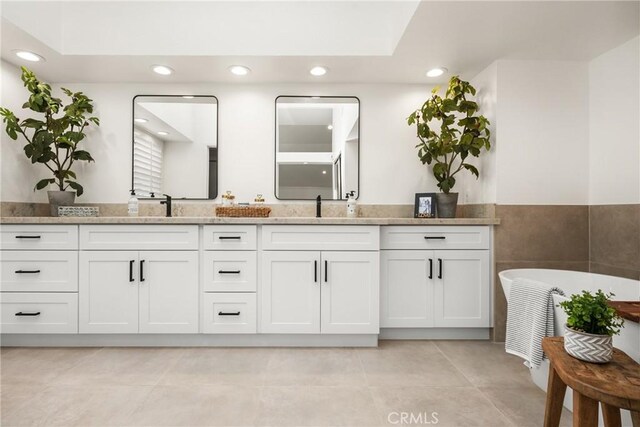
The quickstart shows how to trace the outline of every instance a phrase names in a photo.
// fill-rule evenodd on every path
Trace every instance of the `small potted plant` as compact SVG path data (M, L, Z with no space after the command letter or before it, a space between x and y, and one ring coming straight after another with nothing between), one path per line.
M468 156L479 157L482 151L490 149L490 137L489 122L483 115L477 115L478 105L470 98L476 94L475 88L468 82L462 80L457 76L452 76L444 98L438 95L439 87L434 88L431 96L420 109L413 112L407 119L408 125L416 125L417 136L421 142L417 145L418 155L423 164L433 165L433 173L438 183L437 187L442 191L436 195L439 217L455 217L458 197L458 193L451 192L456 182L454 176L463 170L467 170L478 178L480 173L475 166L467 162Z
M40 190L52 184L58 187L58 191L48 191L51 216L58 216L58 206L73 205L76 196L82 195L84 189L77 181L76 173L71 169L75 162L84 161L90 162L94 160L89 152L80 149L80 144L85 138L85 129L92 123L99 127L99 119L90 115L93 111L92 100L81 92L75 92L62 88L63 93L69 97L71 102L64 106L61 100L52 96L50 84L39 81L32 71L22 66L22 80L30 95L22 107L43 115L41 120L33 118L20 119L11 111L5 108L0 108L0 113L6 126L6 131L11 139L16 140L21 134L27 142L24 148L25 155L30 159L32 164L43 164L51 173L53 177L43 179L36 183L34 190ZM76 191L67 191L68 187Z
M566 313L568 317L565 327L564 344L566 352L577 359L593 363L608 363L612 357L612 336L619 333L624 321L617 314L614 308L608 306L608 301L613 294L604 294L600 289L594 295L587 291L572 295L570 299L559 303Z

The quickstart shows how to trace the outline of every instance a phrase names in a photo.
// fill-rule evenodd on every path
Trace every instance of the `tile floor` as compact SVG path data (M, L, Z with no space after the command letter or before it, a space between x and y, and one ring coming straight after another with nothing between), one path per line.
M381 341L379 348L356 349L244 348L2 348L0 371L1 425L78 426L226 426L247 425L270 426L357 426L400 425L400 413L413 413L413 424L448 426L542 426L545 395L531 381L527 370L518 359L505 353L502 345L485 342L461 341ZM565 411L561 425L570 425L570 413Z

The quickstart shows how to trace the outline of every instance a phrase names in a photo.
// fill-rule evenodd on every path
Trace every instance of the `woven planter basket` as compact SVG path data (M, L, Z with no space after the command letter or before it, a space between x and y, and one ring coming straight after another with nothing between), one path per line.
M592 363L608 363L612 358L612 337L608 335L598 335L575 331L565 324L564 346L567 353L575 358Z

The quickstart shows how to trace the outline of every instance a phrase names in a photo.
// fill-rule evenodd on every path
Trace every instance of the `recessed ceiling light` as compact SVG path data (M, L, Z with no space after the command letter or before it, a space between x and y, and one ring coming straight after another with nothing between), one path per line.
M23 50L14 50L15 55L24 60L32 62L36 62L45 61L44 57L32 52Z
M182 98L187 99L192 99L195 97L190 95L184 95L186 96L182 96Z
M322 174L326 174L327 172L328 171L324 170L323 169Z
M134 121L140 123L147 123L148 121L147 119L141 118L135 118Z
M318 77L318 76L322 76L326 74L328 70L326 67L319 66L315 66L317 67L314 67L309 71L311 75Z
M249 74L250 70L249 68L241 65L234 65L229 68L230 72L235 75L240 76L244 76L248 74Z
M333 128L333 126L332 125L328 125L327 128L328 130L332 130Z
M444 74L447 70L446 68L442 67L437 67L439 68L434 68L428 71L427 70L426 76L431 77L438 77Z
M173 73L173 69L167 66L161 65L153 65L152 70L156 73L162 75L170 75Z
M158 131L157 134L162 136L166 136L170 134L169 133L164 131Z

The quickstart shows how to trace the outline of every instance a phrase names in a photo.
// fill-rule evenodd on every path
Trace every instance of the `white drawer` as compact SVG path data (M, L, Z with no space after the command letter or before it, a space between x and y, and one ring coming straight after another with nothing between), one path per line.
M203 228L203 246L205 250L257 250L257 245L256 232L257 227L252 225L205 225Z
M0 295L1 317L0 329L2 333L78 333L78 295L74 293L4 293Z
M381 233L381 249L488 249L490 246L490 228L487 226L383 226Z
M203 294L203 301L204 302L202 333L227 333L231 334L242 333L257 333L256 293L207 293Z
M2 291L25 292L41 291L48 292L78 292L78 251L4 251L1 255L0 263L1 275L0 287Z
M74 225L21 225L2 225L0 228L0 245L3 250L78 250L78 226Z
M203 291L208 292L255 292L257 280L257 255L256 251L208 251L204 253L204 280Z
M379 226L373 226L293 225L270 225L262 227L262 247L266 250L365 250L379 250Z
M198 250L198 225L80 225L80 250Z

